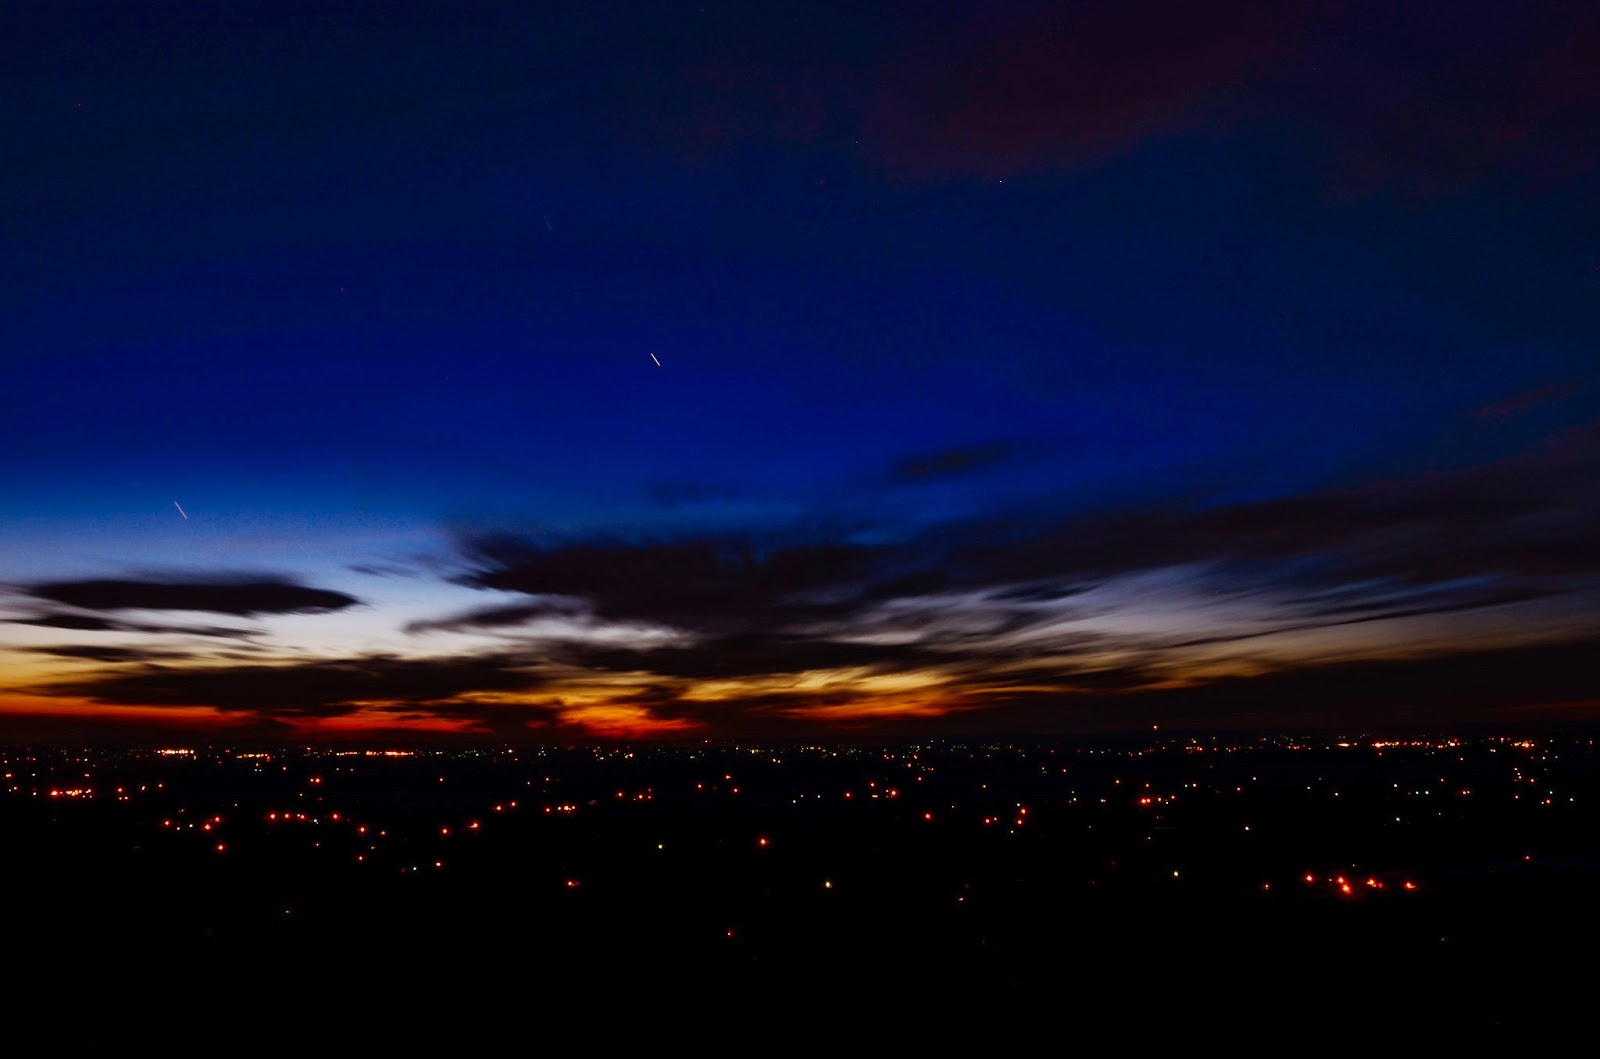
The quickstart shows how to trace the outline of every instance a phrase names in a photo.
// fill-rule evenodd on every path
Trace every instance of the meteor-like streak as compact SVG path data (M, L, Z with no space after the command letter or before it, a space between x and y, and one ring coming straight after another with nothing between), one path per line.
M651 355L652 359L655 362L656 366L660 367L661 363L654 353L652 351Z
M179 503L175 499L174 505L185 520L188 520L188 517L186 513Z

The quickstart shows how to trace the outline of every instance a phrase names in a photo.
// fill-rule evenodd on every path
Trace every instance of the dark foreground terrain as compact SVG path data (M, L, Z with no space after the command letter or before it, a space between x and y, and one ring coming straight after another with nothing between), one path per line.
M1214 1042L1257 1028L1314 1039L1327 1032L1458 1031L1493 1034L1585 1024L1600 939L1593 912L1600 878L1600 751L1588 736L1407 742L1169 739L1142 746L952 743L872 749L809 747L584 748L450 752L181 749L186 752L13 748L5 753L0 808L9 909L6 952L15 1012L71 994L89 1012L104 998L137 997L156 1023L220 1004L272 1019L309 1009L390 1024L430 1016L540 1024L662 1005L707 1021L785 1017L771 1032L844 1011L882 1027L1042 1023L1138 1037L1182 1029Z

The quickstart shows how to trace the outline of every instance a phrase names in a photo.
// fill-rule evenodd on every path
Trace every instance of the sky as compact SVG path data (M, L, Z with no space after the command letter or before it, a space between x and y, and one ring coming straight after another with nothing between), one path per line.
M1593 723L1600 709L1600 15L1591 3L1358 2L740 3L106 4L61 0L0 6L0 742L526 743L637 740L888 739L1193 731L1391 731Z

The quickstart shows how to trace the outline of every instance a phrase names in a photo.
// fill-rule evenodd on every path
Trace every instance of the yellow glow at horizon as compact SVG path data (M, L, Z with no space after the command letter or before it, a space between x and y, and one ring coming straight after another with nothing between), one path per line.
M790 707L775 711L783 715L796 718L841 721L906 717L938 717L957 711L958 707L951 703L922 700L908 701L882 700Z
M745 677L687 682L688 693L698 701L725 701L776 693L797 695L830 693L845 689L866 694L888 694L918 691L944 686L949 678L938 669L883 674L864 667L850 667L830 670L812 670L794 674L755 675Z

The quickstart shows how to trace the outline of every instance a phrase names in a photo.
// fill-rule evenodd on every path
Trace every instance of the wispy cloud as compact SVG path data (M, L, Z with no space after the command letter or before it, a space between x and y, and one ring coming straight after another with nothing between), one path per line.
M113 703L165 706L208 705L227 711L248 711L265 716L338 715L372 703L418 704L455 699L467 692L505 691L528 692L546 683L536 670L538 660L522 654L501 654L438 658L403 658L376 656L263 664L183 666L142 666L80 680L55 682L39 690Z
M551 598L539 602L478 608L442 618L413 621L403 626L406 633L420 633L432 631L461 631L507 629L526 625L541 618L567 618L583 613L586 608L580 601Z
M752 540L720 535L714 537L633 543L605 540L552 545L505 536L467 541L465 557L472 569L458 579L462 585L542 596L564 596L586 600L598 616L614 620L644 620L708 631L766 625L770 614L828 610L836 605L838 592L852 592L854 580L868 567L877 550L840 541L762 547Z
M76 631L103 632L126 632L163 635L181 635L226 638L248 638L260 635L262 630L214 626L170 625L109 619L104 617L68 612L57 612L5 619L8 623Z
M359 600L342 592L305 587L285 578L246 574L210 574L137 579L96 579L41 582L23 586L24 593L35 598L92 611L145 610L174 610L210 612L246 617L264 614L329 613L359 604Z
M1012 454L1012 446L1003 442L986 445L950 448L939 452L908 457L896 465L893 476L899 482L916 483L965 475L980 471L1005 461Z
M30 652L57 657L116 663L172 661L193 657L190 652L160 648L123 647L106 645L58 645L27 648Z

